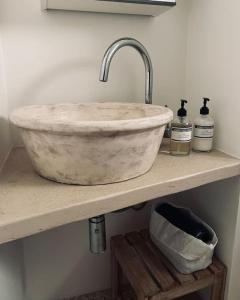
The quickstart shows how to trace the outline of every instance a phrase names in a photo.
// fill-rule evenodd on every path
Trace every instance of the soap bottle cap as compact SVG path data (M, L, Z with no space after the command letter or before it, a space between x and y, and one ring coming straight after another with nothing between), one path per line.
M182 99L181 100L181 107L178 111L177 115L180 117L184 117L187 116L187 111L184 107L186 102L187 104L188 102L189 101Z
M203 98L203 107L201 107L200 112L201 115L208 115L209 113L209 108L207 106L207 102L211 101L210 100L209 98Z

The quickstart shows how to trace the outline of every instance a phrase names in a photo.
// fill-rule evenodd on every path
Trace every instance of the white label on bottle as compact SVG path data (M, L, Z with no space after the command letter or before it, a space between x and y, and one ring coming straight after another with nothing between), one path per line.
M214 126L212 125L206 126L208 125L195 125L194 132L194 137L201 138L213 138L214 132Z
M172 140L177 141L182 141L186 142L191 141L192 137L192 128L184 128L172 127L171 138Z

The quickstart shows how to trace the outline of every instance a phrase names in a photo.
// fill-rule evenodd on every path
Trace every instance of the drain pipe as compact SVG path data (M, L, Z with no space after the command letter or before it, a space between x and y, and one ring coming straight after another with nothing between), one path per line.
M105 252L106 248L106 234L105 219L105 215L98 215L100 216L96 216L89 219L89 237L90 251L94 254L101 254ZM132 209L136 211L140 211L141 210L145 207L147 203L146 202L140 204L129 207L112 212L115 213L119 213Z
M105 220L105 215L101 215L99 216L93 217L89 219L89 235L90 247L90 251L94 254L100 254L105 252L106 248L106 239Z

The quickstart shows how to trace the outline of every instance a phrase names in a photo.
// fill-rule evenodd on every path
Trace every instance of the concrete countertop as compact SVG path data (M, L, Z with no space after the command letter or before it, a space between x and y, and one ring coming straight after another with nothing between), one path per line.
M189 156L181 157L175 157L165 153L159 153L155 162L151 170L146 174L140 177L123 182L105 185L95 186L79 186L60 184L42 178L34 172L24 148L14 148L11 153L0 175L0 243L14 240L66 224L109 212L154 199L163 196L186 190L216 181L240 175L240 160L237 159L218 151L214 151L210 153L193 153Z

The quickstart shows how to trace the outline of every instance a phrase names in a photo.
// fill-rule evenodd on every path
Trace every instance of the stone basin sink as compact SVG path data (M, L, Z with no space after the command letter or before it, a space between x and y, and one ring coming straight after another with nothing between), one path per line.
M157 155L166 124L172 120L172 111L164 107L152 105L132 103L79 103L76 104L36 105L19 108L12 113L10 119L20 130L24 143L33 165L38 174L53 181L70 184L91 185L104 184L122 181L139 176L150 170Z

